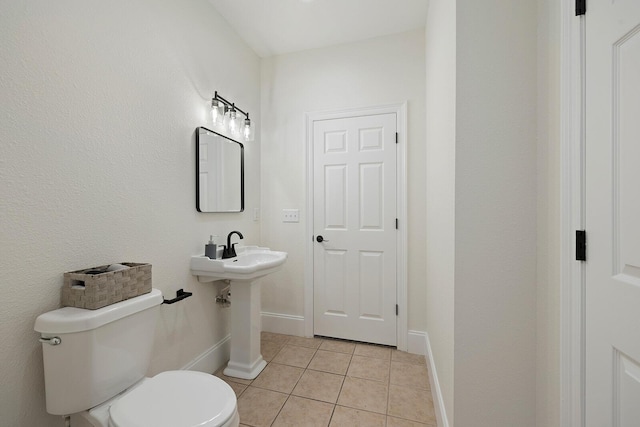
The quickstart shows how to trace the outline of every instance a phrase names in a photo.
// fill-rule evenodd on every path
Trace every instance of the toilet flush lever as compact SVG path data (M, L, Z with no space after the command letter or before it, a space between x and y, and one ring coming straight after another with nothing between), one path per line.
M51 345L57 345L61 344L61 339L58 337L41 337L40 339L39 337L39 342L44 343Z

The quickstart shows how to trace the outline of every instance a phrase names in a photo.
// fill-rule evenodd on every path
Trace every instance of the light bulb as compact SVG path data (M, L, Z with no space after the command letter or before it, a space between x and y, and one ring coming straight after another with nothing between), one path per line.
M228 128L232 135L237 136L240 134L240 130L239 119L237 116L237 111L233 108L232 108L229 115Z
M254 134L253 127L251 124L251 120L247 117L244 121L243 134L245 141L253 141L254 139Z
M224 116L223 125L224 130L230 130L231 126L231 117L232 111L229 107L229 109L226 109Z
M214 126L219 126L222 124L224 117L224 104L220 101L213 99L211 105L211 113L212 121Z

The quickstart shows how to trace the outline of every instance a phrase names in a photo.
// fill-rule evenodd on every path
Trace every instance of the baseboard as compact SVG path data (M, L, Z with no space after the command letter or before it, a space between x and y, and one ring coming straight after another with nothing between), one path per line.
M427 362L429 365L429 376L430 384L434 401L434 406L438 427L449 427L448 419L445 408L441 389L439 383L436 369L430 344L428 333L424 333Z
M305 324L303 316L288 315L275 313L261 312L262 331L277 333L296 336L305 336ZM408 331L407 350L409 353L427 355L426 340L426 333L421 331L413 331Z
M415 354L426 355L426 332L410 330L409 329L407 339L407 352Z
M187 370L198 371L208 373L214 373L228 361L230 356L230 340L231 336L227 334L227 336L183 367L182 370Z
M305 336L305 324L303 316L298 316L265 312L261 312L262 331L277 333L296 336Z

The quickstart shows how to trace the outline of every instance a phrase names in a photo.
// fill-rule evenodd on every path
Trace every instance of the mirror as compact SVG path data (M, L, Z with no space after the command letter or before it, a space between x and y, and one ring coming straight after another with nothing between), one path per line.
M244 146L240 143L204 127L197 127L196 132L196 209L200 212L240 212L244 210Z

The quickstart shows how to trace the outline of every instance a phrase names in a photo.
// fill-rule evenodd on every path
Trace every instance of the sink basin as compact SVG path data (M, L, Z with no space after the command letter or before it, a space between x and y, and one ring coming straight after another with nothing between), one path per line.
M256 279L279 270L286 260L287 256L286 252L273 251L268 248L253 246L236 247L237 256L233 258L223 259L211 259L203 255L191 257L191 270L192 274L197 276L200 282L208 282L218 280L251 280Z

